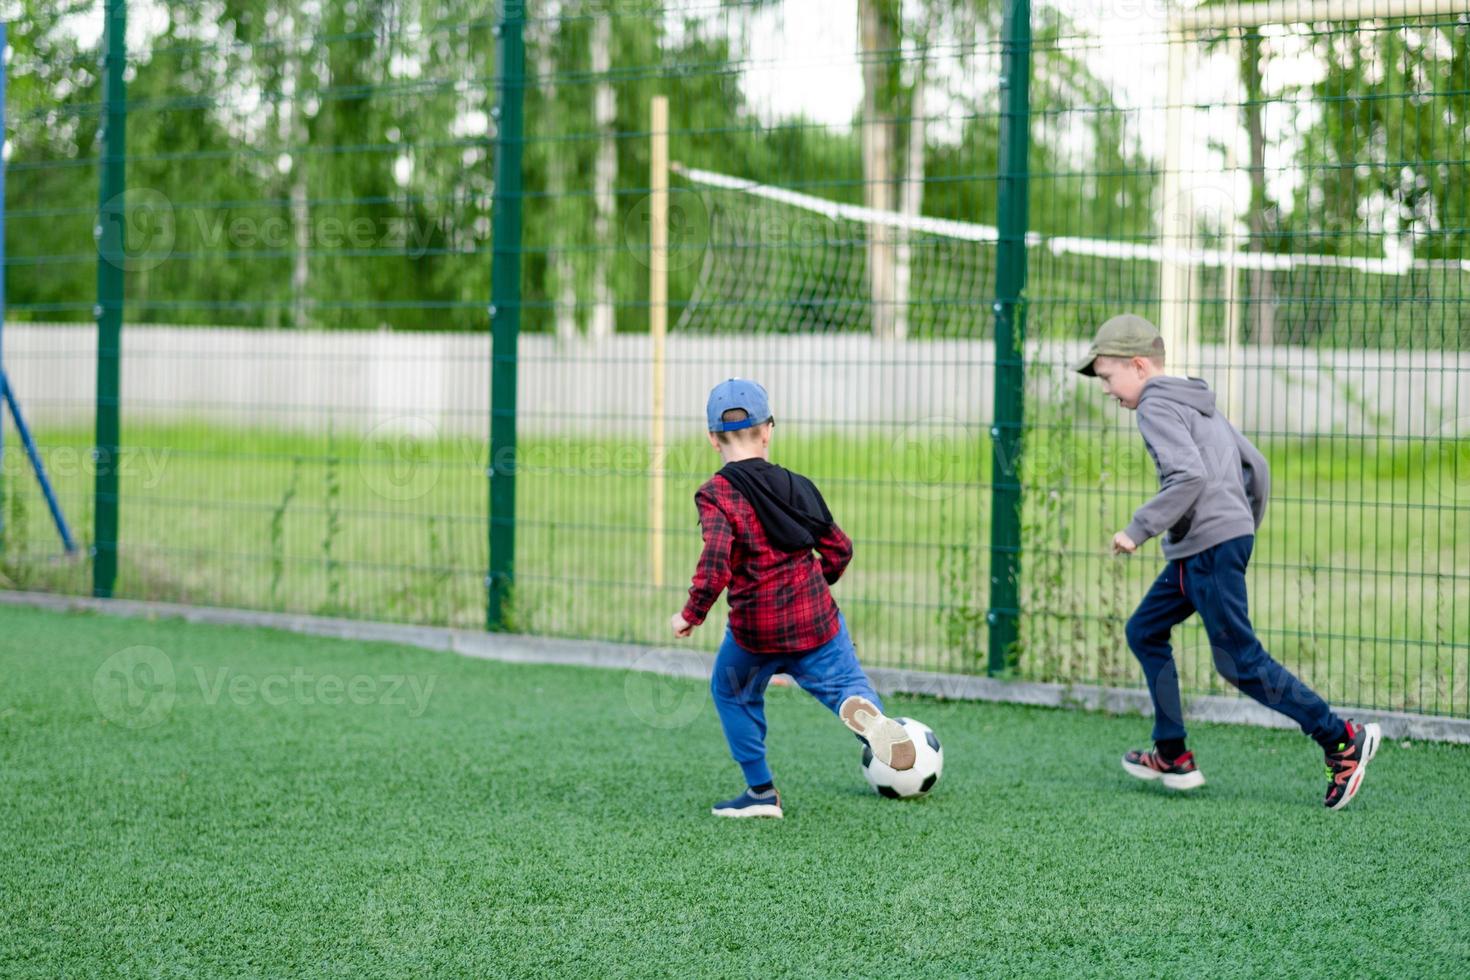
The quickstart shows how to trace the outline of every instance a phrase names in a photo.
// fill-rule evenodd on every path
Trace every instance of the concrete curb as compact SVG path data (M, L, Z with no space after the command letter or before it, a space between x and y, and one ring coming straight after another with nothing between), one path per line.
M174 618L204 624L277 629L301 634L406 645L489 660L638 671L695 679L709 678L714 657L702 652L624 643L508 634L179 604L0 590L0 605L147 619ZM1148 693L1141 689L999 680L987 677L876 667L867 670L880 693L906 692L956 700L998 702L1143 715L1152 714ZM1357 720L1379 722L1387 738L1470 743L1470 720L1358 708L1339 709ZM1289 720L1248 699L1209 695L1190 700L1185 711L1191 720L1291 729Z

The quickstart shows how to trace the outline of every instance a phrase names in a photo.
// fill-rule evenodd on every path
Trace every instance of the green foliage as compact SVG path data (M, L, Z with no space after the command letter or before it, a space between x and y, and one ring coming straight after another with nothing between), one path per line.
M4 527L0 534L0 577L4 582L6 588L25 589L30 583L33 566L29 552L30 541L27 495L16 488L3 496ZM0 480L11 481L14 477L0 472Z
M427 567L422 576L422 593L418 598L423 608L428 609L433 621L450 621L453 600L449 590L455 570L452 561L452 554L444 539L441 519L431 515L424 520L427 543Z
M978 667L984 661L987 598L984 575L978 566L982 545L975 526L969 521L960 526L951 526L944 510L940 510L938 555L936 572L939 585L939 607L935 615L942 630L943 646L951 654L951 663L969 663Z
M294 328L483 330L489 294L489 216L497 74L492 9L463 0L327 0L317 5L288 0L165 0L165 18L132 55L128 85L129 320L133 321ZM855 127L831 127L800 118L767 118L746 102L739 72L753 4L722 14L707 6L685 12L681 22L643 9L610 18L551 3L532 9L526 28L523 330L590 329L602 308L621 332L647 329L646 210L649 104L653 94L670 94L674 160L855 203L862 201L862 167ZM87 319L93 301L96 255L91 238L101 97L94 52L79 50L74 29L54 4L25 0L12 27L10 225L12 316L22 319ZM993 221L996 126L994 83L974 68L997 41L999 5L928 0L900 18L897 3L885 6L904 50L886 51L881 105L906 135L916 87L914 44L932 44L964 62L979 85L939 79L963 123L958 133L930 135L925 214L969 221ZM1053 183L1038 228L1059 231L1072 215L1094 216L1095 225L1068 233L1134 234L1147 227L1150 181L1118 113L1088 110L1061 128L1036 128L1036 169L1075 167L1102 177ZM1076 55L1051 42L1063 23L1052 19L1038 34L1036 104L1041 112L1070 103L1110 104L1110 94ZM690 295L699 268L696 262L673 270L670 295L676 306ZM1061 129L1086 129L1084 158Z
M332 614L339 614L343 609L341 589L342 564L337 554L337 544L343 530L342 509L342 487L340 471L342 461L337 451L332 434L329 430L323 469L324 479L325 524L321 545L321 551L326 582L326 597L323 611Z
M289 480L278 504L272 512L269 530L270 548L270 581L269 596L270 608L280 608L280 587L286 571L285 552L285 518L291 503L297 496L302 460L298 457L293 460Z
M1324 108L1304 134L1307 187L1298 196L1303 203L1284 230L1290 235L1318 237L1325 252L1381 255L1381 235L1414 234L1417 257L1462 260L1470 243L1470 198L1464 179L1465 133L1470 124L1470 103L1463 95L1470 82L1470 26L1463 18L1429 17L1373 22L1372 29L1324 31L1311 39L1312 52L1325 71L1303 94Z

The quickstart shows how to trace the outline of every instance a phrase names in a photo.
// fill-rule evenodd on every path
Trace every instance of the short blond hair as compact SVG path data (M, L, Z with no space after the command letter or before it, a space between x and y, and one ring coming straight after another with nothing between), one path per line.
M749 445L757 442L763 426L770 424L768 420L743 429L715 432L717 440L723 445ZM724 411L721 416L721 422L734 422L743 421L749 418L749 414L744 408L732 408Z

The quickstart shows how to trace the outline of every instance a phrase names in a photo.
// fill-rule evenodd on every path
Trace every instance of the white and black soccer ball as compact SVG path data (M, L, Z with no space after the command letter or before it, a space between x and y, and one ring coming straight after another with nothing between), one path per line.
M924 796L936 785L943 771L943 751L939 739L928 726L910 718L896 718L898 722L908 731L915 744L916 758L914 766L908 770L897 771L875 759L870 748L865 743L862 754L862 766L864 777L877 793L888 798L898 799Z

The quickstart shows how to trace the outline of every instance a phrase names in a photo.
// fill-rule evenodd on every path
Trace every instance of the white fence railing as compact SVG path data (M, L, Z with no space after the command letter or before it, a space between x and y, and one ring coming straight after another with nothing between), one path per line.
M488 429L490 341L486 335L368 332L311 332L128 325L124 331L122 394L126 421L200 422L306 430L366 431L396 419L423 432L482 433ZM933 424L987 425L993 401L994 351L987 341L945 340L882 341L865 335L672 336L667 339L667 394L671 438L700 432L705 395L713 384L729 376L752 376L768 386L778 418L805 431L855 431L854 426ZM1243 349L1231 373L1240 389L1239 425L1256 432L1385 436L1470 435L1470 354L1269 347ZM519 408L522 431L535 434L647 433L651 409L649 340L637 334L569 344L541 334L520 338ZM4 329L5 366L35 424L86 424L94 411L96 331L90 325L10 324ZM1053 401L1084 381L1064 368L1084 347L1076 342L1029 346L1034 396ZM1206 378L1219 387L1227 376L1224 348L1206 348L1202 358Z

